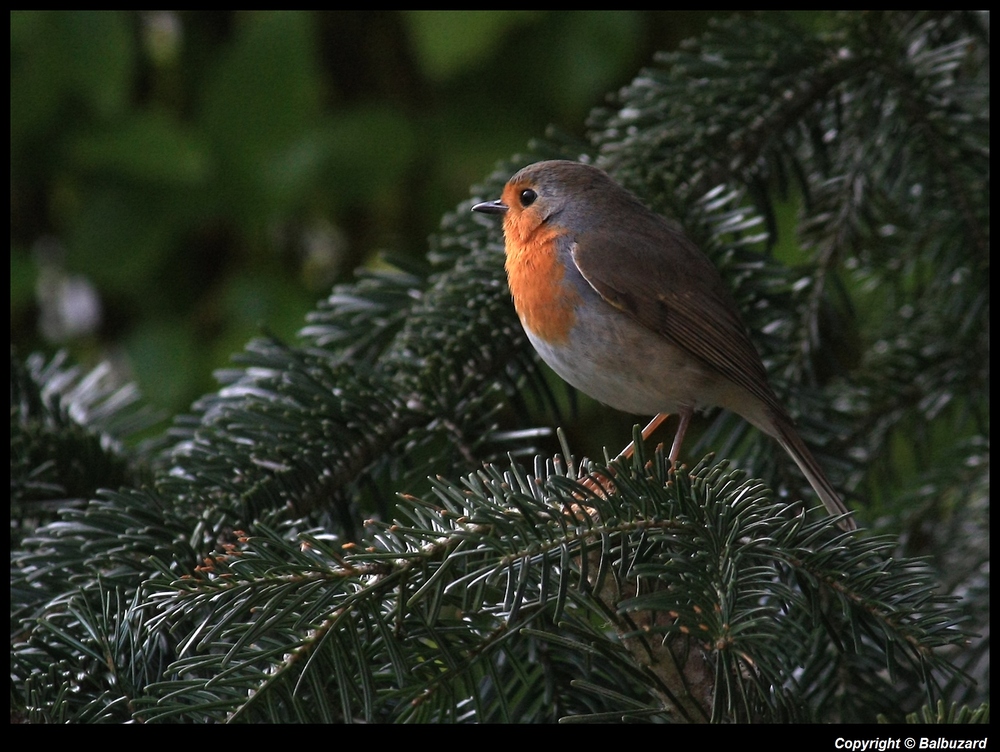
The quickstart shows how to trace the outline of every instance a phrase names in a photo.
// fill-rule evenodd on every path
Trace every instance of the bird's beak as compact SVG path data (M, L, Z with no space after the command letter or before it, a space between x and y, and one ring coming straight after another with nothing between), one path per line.
M474 205L471 210L489 214L503 214L507 212L509 207L503 203L500 199L494 201L484 202Z

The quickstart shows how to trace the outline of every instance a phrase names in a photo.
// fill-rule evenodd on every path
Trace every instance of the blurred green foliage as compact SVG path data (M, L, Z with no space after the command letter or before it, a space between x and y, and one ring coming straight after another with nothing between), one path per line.
M468 187L551 125L571 136L582 134L586 114L661 49L669 49L704 27L708 13L626 12L87 12L11 12L11 339L21 352L68 347L83 364L108 359L140 384L149 402L177 413L215 385L210 373L261 331L289 338L317 299L361 265L377 263L378 251L421 259L443 213L468 196Z

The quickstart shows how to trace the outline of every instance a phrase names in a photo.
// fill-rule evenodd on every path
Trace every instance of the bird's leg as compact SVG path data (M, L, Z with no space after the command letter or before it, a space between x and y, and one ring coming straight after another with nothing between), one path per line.
M679 413L679 424L670 450L669 457L672 465L676 466L679 455L681 445L685 435L693 413L693 410L689 407L682 407Z
M680 413L680 423L670 453L671 462L676 463L677 456L692 414L692 410L684 407ZM614 489L611 477L605 477L603 484L596 474L581 480L582 484L590 490L601 496L605 496L608 491ZM669 417L669 413L657 413L641 432L641 437L644 441ZM635 449L635 442L633 441L615 458L619 460L627 460L633 456ZM614 469L610 468L612 477L614 474Z
M679 424L670 450L669 457L672 465L677 463L681 446L690 422L693 412L692 408L682 407L679 413ZM666 413L658 413L641 432L641 437L644 441L655 431L657 427L670 416ZM615 459L628 459L634 454L635 442L631 442Z
M641 432L642 439L645 440L655 431L657 427L670 416L666 413L658 413L653 418ZM635 451L635 442L633 441L620 453L616 459L629 459Z
M598 473L582 479L581 483L590 490L603 497L614 488L611 478L614 474L614 468L609 468L610 476L600 481ZM641 437L644 441L655 431L657 427L670 416L666 413L656 414L641 432ZM634 440L614 459L619 460L627 460L634 454L635 448Z

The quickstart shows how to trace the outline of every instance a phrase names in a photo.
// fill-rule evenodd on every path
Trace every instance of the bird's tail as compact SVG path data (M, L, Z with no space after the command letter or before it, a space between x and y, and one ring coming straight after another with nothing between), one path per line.
M837 525L846 531L856 530L857 525L842 501L811 452L798 434L793 425L785 420L777 419L774 426L776 430L775 438L794 460L822 501L829 513L834 516L842 516Z

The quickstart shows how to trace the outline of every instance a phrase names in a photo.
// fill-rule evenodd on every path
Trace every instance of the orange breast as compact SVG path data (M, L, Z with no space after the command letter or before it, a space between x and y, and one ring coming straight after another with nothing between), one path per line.
M557 240L564 231L539 225L529 228L515 221L505 223L506 271L516 310L523 326L537 336L553 344L566 343L575 321L575 308L581 302L580 295L565 279L565 270L558 257Z

